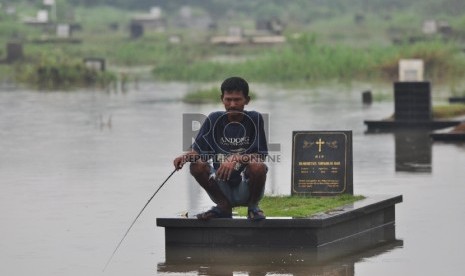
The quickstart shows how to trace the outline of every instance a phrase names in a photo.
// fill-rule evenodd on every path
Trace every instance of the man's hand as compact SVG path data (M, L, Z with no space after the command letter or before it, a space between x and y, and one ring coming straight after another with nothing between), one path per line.
M195 151L193 150L179 156L174 159L173 164L176 170L180 170L184 165L185 163L190 162L197 162L200 158L199 154Z
M229 180L231 175L235 168L235 166L240 160L240 156L238 155L229 155L225 160L225 161L220 164L220 166L216 172L216 176L221 180L225 181Z
M185 154L182 155L174 159L173 163L176 170L178 170L182 169L183 165L187 162L188 158Z

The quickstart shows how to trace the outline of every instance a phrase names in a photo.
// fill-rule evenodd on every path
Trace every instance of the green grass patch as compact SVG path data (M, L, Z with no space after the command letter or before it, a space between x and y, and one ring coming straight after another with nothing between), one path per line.
M452 105L442 105L434 106L433 109L433 116L434 118L439 119L450 118L458 116L465 115L465 104L454 104Z
M436 119L449 119L451 118L465 115L465 104L453 104L451 105L437 105L432 107L433 118ZM395 115L393 114L387 118L385 119L390 120L394 120Z
M265 196L260 202L260 207L268 217L308 217L318 213L332 210L365 198L364 196L358 195L355 196L351 195L338 195L340 196L322 197L289 196ZM247 216L247 207L236 207L234 210L241 216Z

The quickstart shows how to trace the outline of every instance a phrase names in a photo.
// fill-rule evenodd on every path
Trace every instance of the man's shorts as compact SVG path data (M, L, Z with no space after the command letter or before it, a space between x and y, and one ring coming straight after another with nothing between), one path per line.
M225 196L233 207L240 206L247 206L250 195L249 184L249 179L245 177L245 173L247 166L241 174L242 178L241 182L235 185L231 184L229 181L219 180L216 176L216 171L212 164L210 164L210 178L214 177L218 185ZM209 192L208 194L213 202L217 202L213 196ZM262 198L264 194L264 188L261 193ZM265 170L268 171L268 166Z

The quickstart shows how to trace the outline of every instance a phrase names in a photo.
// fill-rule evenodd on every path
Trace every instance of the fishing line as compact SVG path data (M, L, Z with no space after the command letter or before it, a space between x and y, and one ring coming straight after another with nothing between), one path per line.
M149 199L135 218L131 225L130 226L127 230L122 238L118 244L110 257L107 262L103 270L104 272L111 261L118 249L129 232L137 220L148 205L158 192L169 179L177 170L176 168L165 180L158 188L155 192Z

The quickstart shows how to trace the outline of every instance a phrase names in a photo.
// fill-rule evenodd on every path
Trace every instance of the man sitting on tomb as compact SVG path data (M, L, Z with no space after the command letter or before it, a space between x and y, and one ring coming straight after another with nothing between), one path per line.
M173 163L176 169L181 169L186 162L190 162L190 173L207 193L216 206L205 212L198 214L197 218L201 220L207 220L215 218L232 218L232 208L236 206L248 206L247 218L251 220L260 220L265 219L264 213L258 206L259 201L263 198L266 179L267 167L264 160L268 152L262 115L255 111L247 111L243 109L250 101L248 83L241 77L232 77L225 80L221 86L221 100L226 110L211 113L206 119L189 151L174 159Z

